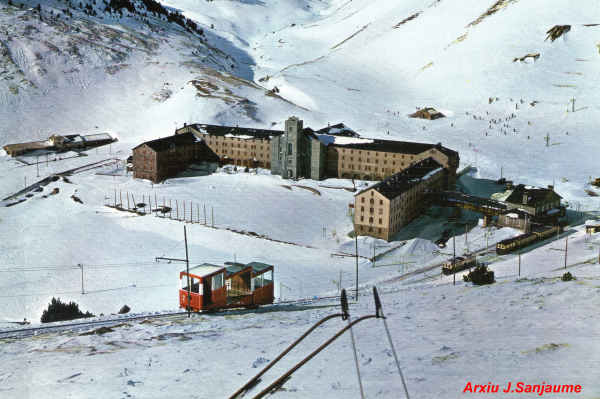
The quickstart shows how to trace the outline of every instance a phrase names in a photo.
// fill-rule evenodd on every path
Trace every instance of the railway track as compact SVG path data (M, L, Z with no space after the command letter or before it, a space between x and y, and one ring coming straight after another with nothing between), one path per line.
M84 331L94 328L114 326L120 324L131 321L174 317L178 318L187 316L189 312L183 311L175 312L164 312L152 314L123 316L100 320L80 321L61 324L45 325L40 326L0 330L0 340L9 339L23 339L44 334L54 333L64 331ZM192 312L191 315L214 316L221 316L243 313L264 313L276 311L298 311L307 310L340 305L324 305L310 306L324 302L338 301L341 296L324 296L322 297L317 297L286 301L277 302L270 305L261 306L255 309L233 309L209 313L205 312Z

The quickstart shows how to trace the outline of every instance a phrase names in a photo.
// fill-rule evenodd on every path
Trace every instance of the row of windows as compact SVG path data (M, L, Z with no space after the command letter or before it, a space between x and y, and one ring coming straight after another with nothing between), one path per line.
M365 161L367 163L371 163L371 159L370 158L366 158ZM396 161L392 159L391 164L395 166L396 165ZM374 159L374 163L377 164L379 164L379 159ZM349 157L349 161L352 162L354 161L354 157ZM357 158L357 162L359 162L359 163L363 161L362 158ZM345 156L343 156L341 157L342 161L347 160ZM383 160L382 164L387 165L387 160ZM405 163L403 162L398 163L403 166L404 166Z
M370 224L373 224L374 220L374 218L373 217L369 217L369 219L368 219ZM378 218L378 224L383 224L383 220L382 218ZM365 218L364 216L361 216L360 219L361 222L364 222Z
M383 214L383 208L378 208L378 212L380 216L381 215ZM369 211L370 213L374 213L374 209L372 206ZM364 206L361 206L361 213L364 213Z
M370 156L387 158L389 153L390 158L400 158L404 159L406 157L410 159L414 159L416 155L408 155L399 153L395 153L379 152L375 151L371 152L357 149L355 153ZM355 150L351 149L342 148L341 150L343 154L348 153L353 154Z
M356 169L355 169L355 165L351 164L347 164L341 163L341 168L343 169L357 170L361 170L361 165L356 165ZM377 172L379 168L375 167L371 167L370 165L362 165L362 170L366 171L370 171ZM381 172L384 173L386 172L385 168L381 168ZM404 163L401 163L400 167L404 167ZM394 165L392 166L395 166L395 162Z
M370 204L374 204L375 202L374 198L371 198L369 201ZM365 196L361 197L361 203L365 203ZM383 205L383 200L381 199L379 199L379 205ZM371 190L371 196L375 195L374 194L373 190L372 192Z

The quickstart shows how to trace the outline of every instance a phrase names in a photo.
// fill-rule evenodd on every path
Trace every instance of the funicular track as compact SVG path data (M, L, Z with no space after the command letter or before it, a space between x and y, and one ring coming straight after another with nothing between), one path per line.
M188 312L184 311L176 312L164 312L142 315L138 314L126 316L112 317L107 319L101 320L80 321L61 324L46 325L14 329L8 329L0 330L0 340L7 339L22 339L43 334L56 333L66 331L83 331L91 328L95 328L104 326L108 327L130 321L150 319L156 319L172 317L178 318L187 317ZM332 305L331 304L323 305L323 303L335 301L340 299L339 295L335 296L324 296L277 302L270 305L264 305L254 309L246 309L242 308L211 312L192 312L191 315L214 316L216 317L244 313L264 313L280 311L301 311L333 306L339 306L338 304Z

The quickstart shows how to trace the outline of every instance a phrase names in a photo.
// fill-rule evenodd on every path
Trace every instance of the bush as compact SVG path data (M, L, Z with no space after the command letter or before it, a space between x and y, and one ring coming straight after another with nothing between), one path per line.
M80 311L77 303L73 302L65 303L58 299L53 297L46 310L43 311L41 318L41 322L44 323L59 321L71 320L81 318L94 317L94 315L89 312L84 313Z
M478 266L467 274L462 276L465 282L471 282L476 285L480 285L491 284L495 282L494 276L494 272L488 269L486 265Z
M563 274L561 278L562 281L568 281L575 280L575 277L569 272L567 272Z

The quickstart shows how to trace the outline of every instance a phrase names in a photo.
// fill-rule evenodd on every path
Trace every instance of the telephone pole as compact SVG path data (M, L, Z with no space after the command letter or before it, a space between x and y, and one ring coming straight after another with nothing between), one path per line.
M568 245L568 236L566 237L565 246L565 251L564 266L565 270L567 267L567 261Z
M456 281L455 262L456 258L455 245L455 235L453 235L453 258L452 262L453 276L453 285L455 285Z
M81 293L84 294L85 294L84 285L84 275L83 264L78 264L78 266L81 270Z
M357 233L355 228L355 249L356 269L356 273L355 296L355 301L359 302L358 301L358 248Z
M188 253L187 238L186 227L184 224L184 239L185 243L186 259L186 263L187 285L188 290L187 298L187 302L188 318L192 317L191 316L191 288L189 272L189 260Z

